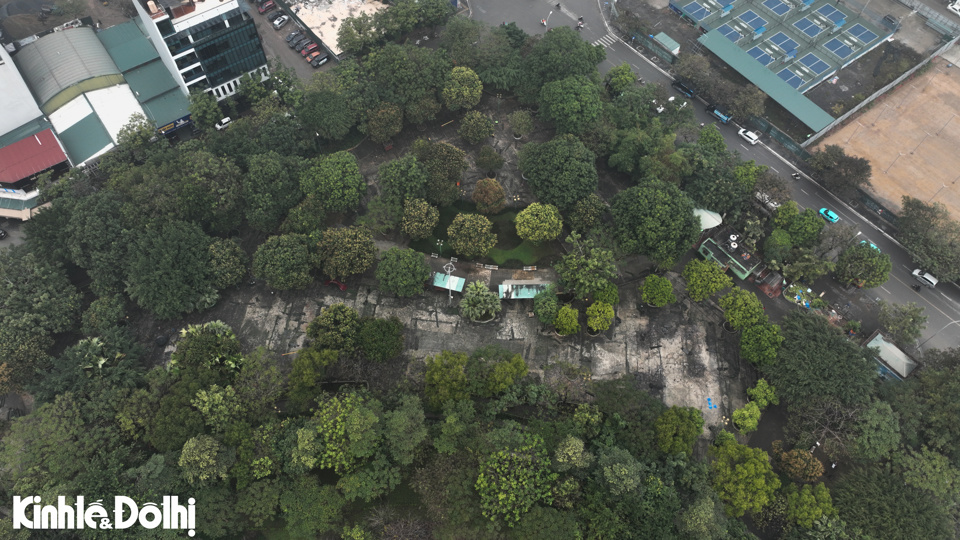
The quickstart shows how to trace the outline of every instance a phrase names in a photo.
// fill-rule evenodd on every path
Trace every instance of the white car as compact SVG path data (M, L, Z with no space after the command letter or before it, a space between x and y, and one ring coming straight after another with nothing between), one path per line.
M957 15L960 16L960 0L949 3L947 6L947 9Z
M759 141L759 136L753 132L745 129L741 129L738 131L738 135L747 142L752 145L756 145Z
M219 131L221 131L225 129L230 125L231 121L232 121L230 117L225 117L220 121L215 124L215 128Z
M286 24L289 22L290 18L286 15L282 15L276 19L273 23L274 28L278 30L282 28Z

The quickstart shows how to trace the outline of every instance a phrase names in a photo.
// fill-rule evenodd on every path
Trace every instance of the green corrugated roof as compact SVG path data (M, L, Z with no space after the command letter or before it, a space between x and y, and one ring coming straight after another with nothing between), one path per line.
M153 98L161 95L178 86L169 73L163 63L158 60L132 70L124 72L124 76L127 82L141 103L143 103Z
M182 94L178 86L164 94L151 99L141 104L145 112L155 123L158 127L162 127L189 114L189 101L187 97Z
M717 30L712 30L698 39L699 42L755 85L807 126L816 132L825 128L833 121L833 117L749 55Z
M7 198L0 196L0 208L4 209L20 211L37 207L40 200L39 196L31 198L26 200L10 198Z
M78 164L83 162L113 142L109 134L95 113L91 113L87 116L66 130L58 133L60 139L73 163Z
M663 32L661 32L655 36L654 35L654 40L658 42L665 47L667 51L672 51L676 50L680 48L680 44Z
M135 22L131 21L113 26L98 33L97 36L103 44L119 69L123 71L139 66L159 57L158 53L146 38Z
M0 148L10 145L22 139L30 136L52 127L48 120L43 117L39 117L7 133L0 137Z

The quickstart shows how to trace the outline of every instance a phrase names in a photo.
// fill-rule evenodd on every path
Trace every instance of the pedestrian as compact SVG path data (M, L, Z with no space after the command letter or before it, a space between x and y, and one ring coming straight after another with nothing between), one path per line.
M561 4L559 2L556 5L556 7L559 11L561 8Z
M704 128L705 127L705 123L700 123L700 128Z

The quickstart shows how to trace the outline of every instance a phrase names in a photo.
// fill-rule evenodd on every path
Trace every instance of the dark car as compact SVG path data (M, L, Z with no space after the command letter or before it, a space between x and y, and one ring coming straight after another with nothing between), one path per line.
M276 5L273 0L269 0L258 7L258 13L262 14L272 10L276 9Z
M301 53L304 49L311 45L315 45L315 44L312 40L308 39L297 44L296 48L294 49Z
M302 32L301 30L297 30L293 32L292 32L286 36L285 40L289 43L293 42L296 39L300 38L302 36Z
M5 239L8 235L7 231L0 229L0 239Z
M693 89L683 83L679 81L674 81L671 86L676 90L685 96L689 98L693 98L696 93Z
M274 11L267 16L267 21L272 22L284 14L280 11Z
M305 42L309 42L310 38L307 36L301 36L295 38L289 42L289 47L294 48Z
M310 63L315 68L326 63L329 59L329 54L323 53L314 58Z

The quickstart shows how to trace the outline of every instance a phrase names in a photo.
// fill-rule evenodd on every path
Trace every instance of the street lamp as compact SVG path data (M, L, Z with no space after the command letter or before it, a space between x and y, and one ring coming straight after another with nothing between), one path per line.
M921 348L929 341L934 337L935 337L949 326L955 324L960 324L960 320L953 320L945 325L945 326L928 338L919 344L917 348Z
M452 294L451 275L455 268L452 262L448 262L443 266L443 270L446 272L447 278L446 282L449 294L448 298L449 302L447 303L452 303Z

